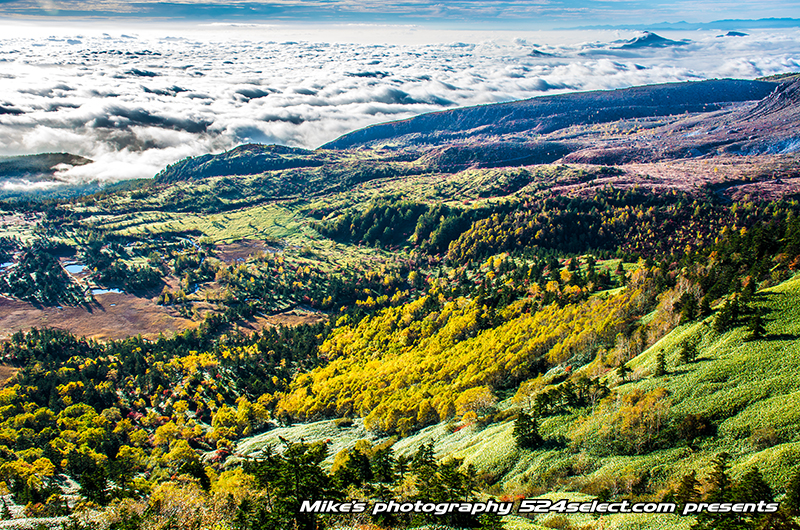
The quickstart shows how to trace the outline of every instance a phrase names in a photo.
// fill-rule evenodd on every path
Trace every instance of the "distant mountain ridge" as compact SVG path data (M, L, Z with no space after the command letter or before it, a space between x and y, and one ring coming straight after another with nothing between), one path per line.
M653 31L669 31L720 30L720 31L742 29L740 28L754 29L800 27L800 18L774 18L750 19L726 19L700 23L692 23L684 21L676 22L665 22L649 24L627 25L600 25L584 26L556 29L587 30L610 29L619 30L638 30L647 29Z
M391 139L414 145L434 144L476 136L494 136L521 132L546 134L575 125L617 121L623 119L641 118L720 110L725 104L763 99L775 89L775 82L723 79L636 87L606 91L597 91L544 96L521 101L455 109L427 114L406 120L374 125L345 135L323 146L324 149L341 149L372 146Z
M232 175L253 175L273 172L275 193L291 180L310 186L307 191L320 191L389 176L409 175L427 171L458 171L471 167L524 166L559 162L609 165L717 155L769 154L795 152L800 144L797 128L800 123L800 79L790 76L764 81L725 79L634 87L614 90L562 94L519 101L448 110L358 129L314 150L268 145L246 144L217 155L206 155L184 159L162 170L154 180L163 183ZM359 160L348 160L350 150L360 150Z
M92 160L81 156L67 153L44 153L40 154L6 157L0 158L0 179L4 180L13 179L25 179L31 181L43 181L54 180L59 169L71 166L80 166L92 163Z

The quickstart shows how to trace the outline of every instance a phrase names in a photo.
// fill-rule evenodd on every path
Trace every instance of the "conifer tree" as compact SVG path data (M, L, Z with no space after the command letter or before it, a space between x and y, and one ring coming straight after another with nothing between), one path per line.
M732 497L738 501L748 501L757 500L772 501L774 497L772 490L763 478L758 468L753 466L737 483L732 492Z
M628 374L632 371L624 362L616 369L616 374L620 381L620 383L624 383Z
M681 348L679 352L679 359L682 364L686 364L695 360L698 354L697 345L695 341L686 339L681 344Z
M711 489L708 496L710 500L719 502L728 498L730 489L730 478L728 474L728 469L729 453L723 452L716 455L713 461L714 467L709 478Z
M655 376L659 377L667 374L665 357L663 352L659 352L656 356L656 361Z
M726 301L725 303L718 313L713 325L715 331L719 333L725 332L734 324L738 317L740 308L738 298L734 297L731 299Z
M713 461L714 467L708 480L710 488L707 496L706 501L714 503L724 502L730 500L730 491L731 487L728 472L728 465L729 455L724 452L717 454ZM740 526L737 521L725 514L708 512L704 511L699 513L694 524L691 528L693 530L739 530Z
M696 318L698 310L698 306L696 298L689 293L684 293L679 300L679 304L681 307L681 315L679 323L684 324L692 321Z
M800 515L800 468L795 470L795 471L786 487L786 494L783 500L782 505L791 515L796 516Z
M683 477L674 496L675 501L680 505L684 505L689 502L695 502L699 500L701 495L700 482L696 479L696 471L692 471Z
M764 337L765 332L765 328L761 314L757 313L748 321L748 327L750 334L746 338L746 340L750 341L759 339Z
M393 482L396 476L395 461L390 448L386 448L377 450L371 459L370 463L373 476L376 481L384 483L389 483Z
M709 297L708 295L702 297L699 309L700 315L704 317L709 316L712 312Z
M538 431L537 423L535 418L521 411L514 423L513 435L518 446L523 449L534 449L540 446L543 441L541 436Z

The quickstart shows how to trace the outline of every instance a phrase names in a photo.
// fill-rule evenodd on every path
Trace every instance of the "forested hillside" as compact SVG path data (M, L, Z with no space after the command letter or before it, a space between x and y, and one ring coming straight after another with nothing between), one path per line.
M797 400L800 243L796 153L710 156L632 165L571 164L559 157L540 164L541 144L497 138L482 144L315 151L251 145L174 164L152 181L68 199L0 202L0 363L0 487L2 519L33 518L52 527L125 529L406 528L606 529L611 528L796 529L800 498ZM674 514L520 513L521 500L533 498L593 502L675 502L679 510L698 502L780 504L767 511ZM504 514L424 511L310 513L302 501L433 503L491 500L515 504ZM737 106L734 114L788 112L780 99L795 97L792 86L784 85L766 99ZM623 117L614 118L616 133L644 134ZM699 109L691 118L717 123L720 113Z

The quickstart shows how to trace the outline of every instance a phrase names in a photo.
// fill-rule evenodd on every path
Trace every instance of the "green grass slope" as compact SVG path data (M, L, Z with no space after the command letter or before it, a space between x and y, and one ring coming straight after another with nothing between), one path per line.
M584 410L543 419L539 430L549 444L537 450L519 449L514 442L512 419L482 427L441 424L424 429L394 445L397 454L409 454L423 443L433 443L438 458L462 458L465 465L474 465L480 478L490 485L488 492L505 498L546 496L556 498L591 497L603 491L617 498L655 500L677 485L682 477L694 470L705 487L712 469L712 459L723 450L731 455L730 476L735 480L756 465L779 499L800 458L800 389L797 382L800 369L800 275L777 286L757 293L749 306L765 314L766 332L762 339L747 340L750 333L744 322L721 334L713 328L714 316L678 328L627 364L636 372L635 380L615 387L617 396L666 388L670 404L668 415L673 424L690 413L708 419L717 433L699 438L692 447L678 437L665 446L640 454L612 454L578 444L581 437L611 421L608 412ZM532 521L507 521L513 526L576 527L628 529L690 528L694 518L674 515L612 515L599 518L566 515L566 522L551 520L553 515L540 515ZM682 365L679 359L680 344L688 340L697 341L699 354L695 361ZM657 378L654 374L659 353L667 359L667 373ZM616 377L610 372L606 377L612 384Z
M674 445L643 454L625 455L603 454L590 450L576 450L576 426L584 420L596 429L609 419L600 414L586 418L586 411L545 419L540 429L545 438L567 437L564 446L530 451L518 449L512 440L513 421L472 430L472 437L463 434L441 436L432 429L403 442L413 444L435 440L438 454L463 458L465 464L473 464L485 478L494 483L492 492L533 497L556 492L566 497L580 491L594 493L604 488L623 498L636 497L634 483L647 476L648 489L658 494L676 485L685 474L694 471L704 485L711 472L711 459L723 450L731 455L730 475L734 480L756 465L779 499L789 478L800 460L800 333L800 275L792 279L755 295L750 307L760 309L766 316L766 333L762 339L747 340L750 333L743 323L721 334L713 330L714 315L701 321L679 327L629 363L641 379L615 387L619 394L666 388L671 402L669 414L674 420L692 413L707 418L716 428L716 435L700 438L693 449L677 438ZM607 519L605 528L687 528L692 519L661 515L616 515ZM694 362L681 364L679 358L680 345L687 340L697 341L699 354ZM668 370L666 376L654 377L656 358L660 353L666 357ZM572 524L582 526L586 521L575 519Z
M750 333L746 326L739 325L724 333L715 332L712 325L713 317L677 329L630 363L631 367L653 371L658 353L666 356L669 374L659 378L653 377L628 385L648 389L661 385L670 391L674 414L699 414L713 421L718 428L717 436L701 444L702 451L725 450L734 457L734 471L757 465L773 486L782 487L788 478L789 466L796 465L800 451L800 337L800 277L797 276L779 285L756 293L751 306L765 313L765 333L762 339L747 340ZM679 365L678 352L684 340L697 340L700 354L694 363Z
M464 467L472 465L487 494L506 499L544 497L553 499L590 500L598 496L641 501L659 500L687 474L695 470L704 490L707 486L715 456L724 451L730 454L730 476L734 482L756 465L779 499L800 458L800 278L799 274L788 281L756 293L749 304L751 312L761 311L766 329L762 338L753 340L743 318L725 332L714 331L715 315L679 327L628 363L634 374L630 381L619 384L613 371L604 376L614 393L592 411L588 408L575 409L563 414L542 418L538 428L547 443L535 450L519 449L513 437L514 418L487 424L451 421L432 425L394 443L395 455L412 456L421 445L432 443L438 459L461 458ZM614 421L619 410L608 406L612 402L622 403L626 396L666 389L667 403L662 430L671 434L652 449L621 454L592 441L592 436ZM506 528L523 529L556 528L653 529L689 529L695 518L676 515L639 514L581 515L542 514L528 519L516 516L505 518ZM362 438L377 442L385 440L364 429L360 421L343 429L329 420L274 430L239 443L237 453L251 456L267 445L278 445L279 437L310 442L329 439L335 453ZM712 427L710 434L699 436L691 446L678 436L675 426L689 414L703 417ZM693 362L682 363L679 356L681 345L688 340L697 343L698 355ZM663 354L666 361L666 374L656 377L656 359ZM514 410L518 405L512 398L500 404L500 408Z

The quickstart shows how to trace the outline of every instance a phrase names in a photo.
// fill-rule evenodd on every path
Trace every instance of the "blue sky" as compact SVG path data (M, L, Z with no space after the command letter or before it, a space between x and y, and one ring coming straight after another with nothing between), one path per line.
M771 1L687 0L391 0L286 0L213 2L205 1L146 1L128 2L116 0L0 0L0 18L48 18L61 17L84 18L132 18L164 20L239 20L296 23L409 23L429 25L465 25L490 28L525 27L544 29L602 24L617 25L688 21L693 23L727 19L793 18L800 16L800 0Z

